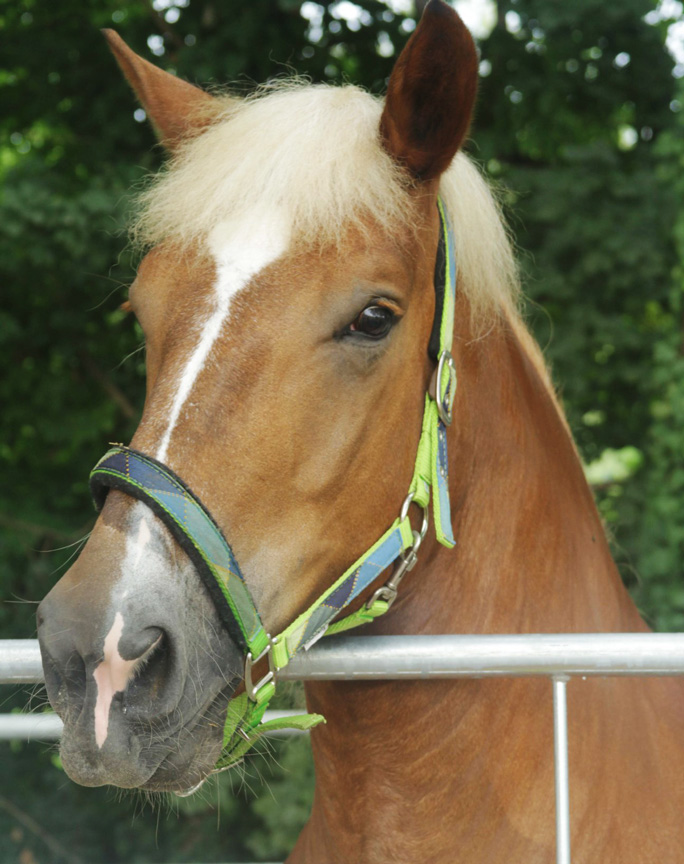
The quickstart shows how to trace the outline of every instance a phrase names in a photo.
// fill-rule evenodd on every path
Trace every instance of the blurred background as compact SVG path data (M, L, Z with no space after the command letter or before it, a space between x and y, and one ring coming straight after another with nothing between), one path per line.
M136 264L124 234L131 189L162 162L150 128L105 46L98 28L113 27L143 56L196 84L236 83L241 93L274 76L301 73L316 81L353 82L383 93L393 62L414 28L424 2L405 0L318 3L295 0L4 0L0 5L0 551L0 638L34 638L34 606L65 569L95 520L87 488L88 472L109 441L127 441L137 423L144 392L144 345L136 322L120 310ZM468 150L500 189L520 252L529 322L548 357L612 542L614 557L646 620L657 630L684 630L684 14L682 2L638 0L460 0L454 4L474 32L481 52L479 101ZM282 861L306 818L314 783L307 742L300 739L272 744L273 755L250 758L242 776L225 777L188 801L152 803L134 794L78 788L62 773L54 747L0 741L0 861L5 862L155 862ZM44 697L24 686L0 690L0 711L43 710ZM298 699L297 691L284 694L285 703Z

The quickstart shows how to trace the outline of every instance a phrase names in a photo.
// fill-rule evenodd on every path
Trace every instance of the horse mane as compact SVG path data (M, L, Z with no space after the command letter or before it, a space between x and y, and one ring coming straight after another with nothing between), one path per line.
M133 240L144 246L170 241L183 248L205 238L218 223L250 213L266 212L275 205L287 208L294 242L341 245L349 226L378 226L390 234L415 226L415 196L405 173L390 157L381 145L378 131L383 102L356 86L312 85L295 80L266 85L244 100L219 94L197 118L198 134L186 141L139 195L137 216L132 229ZM496 198L472 161L460 152L440 180L440 191L454 227L462 289L468 295L475 331L481 331L500 315L517 317L519 286L516 263Z

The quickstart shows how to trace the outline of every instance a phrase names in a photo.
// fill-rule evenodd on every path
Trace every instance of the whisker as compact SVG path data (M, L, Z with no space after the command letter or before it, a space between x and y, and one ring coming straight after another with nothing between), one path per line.
M80 537L72 542L63 546L51 548L43 548L34 550L40 553L52 553L61 551L72 548L77 545L82 544L88 539L92 531L88 531L85 535Z
M123 358L120 362L113 367L112 371L115 371L122 367L128 360L137 354L141 351L145 349L145 342L143 341L140 345Z
M66 560L58 565L50 574L50 576L54 576L61 570L67 566L78 554L87 541L89 537L91 532L90 532L78 542L78 546Z

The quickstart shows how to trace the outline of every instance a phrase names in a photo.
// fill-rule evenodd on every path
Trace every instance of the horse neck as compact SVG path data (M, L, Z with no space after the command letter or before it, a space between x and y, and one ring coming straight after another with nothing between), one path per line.
M481 339L472 339L467 327L457 334L459 387L450 434L450 492L457 547L453 551L434 546L423 575L417 567L407 588L403 613L395 616L400 632L455 633L573 631L579 632L642 629L643 625L612 560L602 524L565 420L550 386L540 353L520 322L506 320Z
M521 325L499 325L485 338L473 340L468 333L457 334L458 393L449 434L452 516L458 545L451 551L427 541L417 566L402 582L399 598L389 614L364 631L377 634L509 633L645 629L611 559L603 528L565 421L546 380L544 368ZM481 765L488 737L499 730L502 740L517 734L520 747L537 748L547 732L535 725L539 700L546 696L546 680L531 684L507 682L483 688L478 681L364 684L321 683L306 686L309 708L327 715L330 723L312 736L317 778L316 797L312 817L290 861L337 860L326 839L331 836L350 861L362 846L364 861L385 861L384 853L370 854L376 830L385 838L388 821L394 821L398 860L419 860L399 844L421 832L420 821L402 829L408 811L397 802L415 800L422 795L435 806L435 789L451 790L443 805L454 815L445 840L434 817L424 819L433 839L422 838L427 845L453 842L461 807L469 807L467 799L454 803L454 772L495 770ZM540 801L547 801L552 778L539 771L540 791ZM373 800L373 814L358 809L354 800ZM436 781L421 792L415 785L424 776ZM409 768L421 764L421 773Z

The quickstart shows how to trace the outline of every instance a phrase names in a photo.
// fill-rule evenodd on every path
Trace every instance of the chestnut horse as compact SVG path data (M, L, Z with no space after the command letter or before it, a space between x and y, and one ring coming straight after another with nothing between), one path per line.
M145 412L130 446L164 464L193 490L230 542L266 631L280 634L394 523L411 480L434 363L427 349L438 310L435 289L442 203L453 234L458 268L452 350L459 381L448 431L448 483L455 548L440 543L431 527L391 610L368 627L370 633L405 634L642 631L646 629L618 576L583 470L539 352L517 311L515 266L499 214L485 183L460 149L469 128L477 81L476 48L458 16L442 0L432 0L393 70L384 103L353 87L276 86L247 99L210 95L152 66L109 32L110 47L173 158L144 196L136 234L150 246L129 296L148 345ZM313 864L411 862L550 862L555 857L551 691L544 679L451 682L319 683L306 686L308 706L328 719L311 733L317 784L311 817L288 861ZM39 607L38 624L49 698L66 723L61 749L65 770L77 783L183 791L209 775L220 757L227 706L242 684L244 657L178 538L146 502L113 488L82 554ZM574 861L607 864L657 864L684 860L684 688L669 679L609 680L570 685L570 778ZM387 578L379 576L350 608L357 608Z

